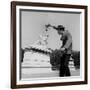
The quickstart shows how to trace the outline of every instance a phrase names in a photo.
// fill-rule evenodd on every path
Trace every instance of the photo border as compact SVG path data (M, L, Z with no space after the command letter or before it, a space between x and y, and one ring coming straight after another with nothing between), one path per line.
M88 37L87 35L88 31L87 33L88 22L87 24L88 16L88 7L84 5L77 5L61 4L45 3L38 3L28 2L12 1L11 4L11 87L12 89L17 88L27 88L38 87L42 87L57 86L61 86L70 85L74 85L87 84L88 82L88 77L87 66L88 68L87 63L87 46L88 48L87 44L88 42L86 41L88 41L87 37ZM84 15L85 22L84 23L84 37L85 35L84 40L84 52L85 50L84 55L85 55L84 60L85 58L84 63L84 67L85 65L84 69L85 73L84 71L84 81L67 82L59 82L49 83L33 84L29 84L17 85L16 81L17 77L16 65L17 61L16 62L17 58L16 60L17 57L16 52L16 43L17 45L16 38L16 32L17 34L16 29L16 6L34 6L45 7L60 8L67 8L76 9L80 9L85 10Z

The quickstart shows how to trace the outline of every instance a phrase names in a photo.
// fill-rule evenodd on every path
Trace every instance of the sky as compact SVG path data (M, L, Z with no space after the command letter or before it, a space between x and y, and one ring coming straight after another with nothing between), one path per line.
M73 42L73 50L80 50L80 14L75 13L71 13L59 12L60 13L54 12L47 12L37 11L39 12L35 11L21 11L21 47L23 48L28 47L39 39L39 37L43 32L45 29L45 25L49 23L52 25L56 26L61 25L62 25L66 28L64 29L67 30L71 33ZM48 42L48 47L54 49L56 49L60 48L60 47L62 43L60 40L60 36L58 35L57 31L53 30L55 29L50 28L49 32L48 30L49 35Z

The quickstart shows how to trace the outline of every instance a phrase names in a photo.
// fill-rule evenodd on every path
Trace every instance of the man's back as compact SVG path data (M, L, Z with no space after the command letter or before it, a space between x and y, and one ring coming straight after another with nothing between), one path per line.
M70 33L66 30L63 34L61 38L62 42L62 46L60 47L64 47L67 51L67 54L71 54L72 46L72 37Z

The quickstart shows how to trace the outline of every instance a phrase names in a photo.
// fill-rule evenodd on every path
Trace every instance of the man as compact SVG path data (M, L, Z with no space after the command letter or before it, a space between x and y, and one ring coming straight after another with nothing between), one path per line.
M72 47L72 37L70 33L68 32L69 31L64 29L66 28L62 26L64 25L58 25L57 27L49 25L52 27L56 30L57 30L58 34L61 35L62 45L60 49L60 51L63 51L64 53L62 57L61 56L60 66L59 71L60 69L59 76L61 77L68 76L72 75L70 73L69 65L68 67L69 63L69 60L71 55Z

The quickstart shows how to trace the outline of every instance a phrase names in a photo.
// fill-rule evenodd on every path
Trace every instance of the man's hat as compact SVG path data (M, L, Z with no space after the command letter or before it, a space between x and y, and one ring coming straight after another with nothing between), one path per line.
M57 28L57 30L59 30L63 29L63 31L65 27L62 25L58 25Z

